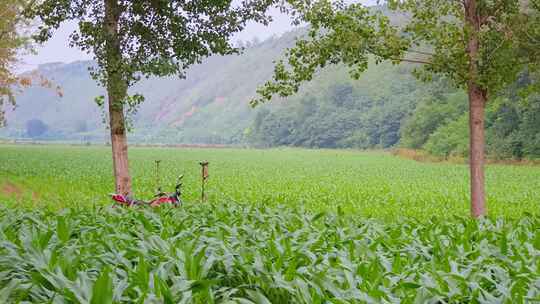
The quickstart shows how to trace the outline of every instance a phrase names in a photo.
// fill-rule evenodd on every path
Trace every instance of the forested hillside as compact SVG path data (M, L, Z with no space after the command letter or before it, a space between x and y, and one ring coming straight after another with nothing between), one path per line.
M142 93L147 99L132 118L133 128L130 138L131 142L151 143L247 144L266 147L287 145L320 148L387 148L399 146L425 150L438 156L466 156L468 144L468 117L466 97L462 90L456 90L443 79L428 83L419 82L411 75L414 65L393 66L389 64L373 66L357 81L351 80L345 69L338 66L322 71L313 82L306 84L296 96L251 109L248 102L255 94L256 88L272 75L273 61L279 58L285 49L291 46L299 31L261 42L246 43L246 51L238 56L213 57L189 70L186 79L168 78L151 78L142 81L132 89L132 93ZM38 72L62 87L64 97L60 98L49 89L36 87L27 90L18 97L18 109L8 113L8 128L0 131L3 137L17 138L33 136L42 139L53 139L103 142L107 140L107 130L102 122L104 113L92 100L105 92L89 76L88 69L92 62L76 62L69 64L52 64L41 66ZM487 124L488 154L496 158L540 158L540 98L532 96L525 100L517 93L532 79L524 72L522 79L502 96L498 96L488 105ZM47 129L37 133L29 129L36 120L42 121Z

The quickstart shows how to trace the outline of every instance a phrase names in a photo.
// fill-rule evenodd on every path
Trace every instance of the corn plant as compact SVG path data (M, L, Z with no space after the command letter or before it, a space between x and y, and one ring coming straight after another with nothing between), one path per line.
M206 204L186 204L183 208L131 209L92 207L65 209L61 212L0 208L0 303L321 303L534 303L540 301L540 219L535 214L524 215L521 219L488 218L478 221L464 217L434 218L425 220L403 219L392 222L337 212L313 212L299 208L210 203Z

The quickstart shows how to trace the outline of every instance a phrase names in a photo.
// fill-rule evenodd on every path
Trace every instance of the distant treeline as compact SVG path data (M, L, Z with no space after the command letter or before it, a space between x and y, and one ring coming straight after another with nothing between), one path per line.
M444 157L456 156L467 157L468 151L468 112L466 95L460 90L450 89L450 85L443 80L430 84L419 83L409 78L402 78L403 72L396 69L390 73L385 71L388 83L363 80L369 87L358 87L353 83L342 83L327 81L328 86L312 87L295 102L289 102L275 110L263 109L258 112L250 129L248 140L254 145L265 146L278 146L285 145L318 148L381 148L402 147L425 150L435 156ZM506 159L540 158L540 96L521 98L519 92L525 89L532 80L525 72L518 83L499 96L492 97L487 107L486 119L487 153L491 158ZM323 93L313 93L320 89Z

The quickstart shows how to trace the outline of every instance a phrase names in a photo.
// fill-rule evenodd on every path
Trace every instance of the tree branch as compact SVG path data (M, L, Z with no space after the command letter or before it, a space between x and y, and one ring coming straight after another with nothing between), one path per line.
M434 56L434 54L432 53L421 51L414 50L410 49L412 50L407 50L406 52L419 54L424 55L430 56Z
M426 61L418 59L399 58L397 58L391 57L387 59L403 62L412 63L422 64L431 65L434 63L432 62Z

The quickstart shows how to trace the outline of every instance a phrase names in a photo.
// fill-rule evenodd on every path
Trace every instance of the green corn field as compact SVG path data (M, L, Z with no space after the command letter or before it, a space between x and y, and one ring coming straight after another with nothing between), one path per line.
M31 146L2 146L0 151L0 303L540 303L540 167L528 166L488 165L487 169L488 217L480 220L470 220L468 205L468 169L465 164L421 163L396 157L383 152L286 149L259 150L227 149L131 148L130 161L136 197L149 199L160 183L164 191L172 191L177 175L184 174L183 206L179 208L113 208L108 194L114 191L109 147ZM200 203L201 175L199 161L209 161L208 202ZM157 180L155 160L162 160Z

